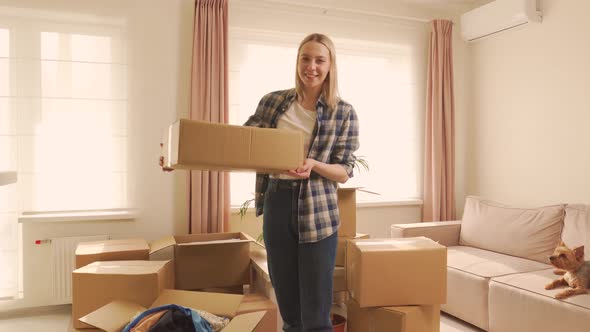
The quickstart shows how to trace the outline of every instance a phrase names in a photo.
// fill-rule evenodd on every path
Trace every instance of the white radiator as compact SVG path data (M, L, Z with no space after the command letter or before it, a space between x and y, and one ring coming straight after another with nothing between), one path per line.
M109 239L109 235L95 235L91 236L59 237L50 239L51 243L51 270L53 297L55 304L67 304L72 302L72 282L71 276L72 272L75 268L75 252L77 245L81 242L106 240Z

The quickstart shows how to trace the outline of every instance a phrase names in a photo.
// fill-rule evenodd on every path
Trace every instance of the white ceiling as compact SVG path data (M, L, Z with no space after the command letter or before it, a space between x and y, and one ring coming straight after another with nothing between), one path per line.
M476 2L478 0L401 0L401 2L403 2L413 4L423 4L434 5L465 4L472 4Z

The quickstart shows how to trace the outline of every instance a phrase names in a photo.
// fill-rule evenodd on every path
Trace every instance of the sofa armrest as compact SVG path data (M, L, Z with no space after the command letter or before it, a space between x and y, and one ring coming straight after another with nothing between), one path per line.
M429 238L445 246L455 246L459 244L459 237L461 225L461 220L454 221L425 222L402 224L395 224L391 225L391 237L394 238L414 237L423 236Z

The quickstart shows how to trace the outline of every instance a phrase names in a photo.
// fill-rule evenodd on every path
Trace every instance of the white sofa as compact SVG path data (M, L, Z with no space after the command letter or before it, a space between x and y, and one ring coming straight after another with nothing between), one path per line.
M590 261L590 205L559 205L534 208L522 208L512 207L476 197L467 197L463 216L461 221L397 224L391 226L391 236L395 238L419 236L427 236L448 247L447 303L442 306L442 310L484 330L492 332L590 332L590 294L577 295L564 300L555 300L554 295L563 289L545 290L543 286L559 276L553 274L553 267L548 264L548 258L561 238L571 248L585 244L585 259Z

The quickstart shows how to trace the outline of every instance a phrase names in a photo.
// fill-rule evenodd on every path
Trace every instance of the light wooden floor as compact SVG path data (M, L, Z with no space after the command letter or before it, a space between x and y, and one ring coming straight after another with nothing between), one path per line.
M71 306L67 305L36 309L26 312L7 314L0 313L0 331L16 331L65 332L69 330L71 315ZM459 320L451 316L444 314L441 317L441 327L440 332L481 332L482 330L478 329Z

